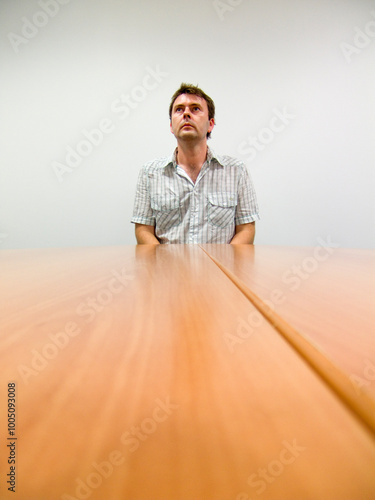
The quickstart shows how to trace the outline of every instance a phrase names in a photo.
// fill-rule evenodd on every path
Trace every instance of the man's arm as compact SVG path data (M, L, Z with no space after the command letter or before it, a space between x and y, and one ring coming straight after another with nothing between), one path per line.
M254 239L255 235L255 222L250 222L252 223L248 223L235 226L235 234L230 243L231 244L253 244Z
M155 227L151 225L147 225L135 223L135 234L137 242L137 244L161 244L158 240L155 235Z

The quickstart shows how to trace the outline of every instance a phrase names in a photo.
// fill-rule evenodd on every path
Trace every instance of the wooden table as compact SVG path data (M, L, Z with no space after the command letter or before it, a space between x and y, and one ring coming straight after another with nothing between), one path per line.
M375 499L375 428L356 405L371 413L375 383L373 379L374 348L371 267L374 261L374 252L336 250L323 260L323 250L274 247L253 247L222 245L192 245L152 246L1 251L1 302L4 306L0 319L0 499L45 500L97 499L102 500L334 500ZM284 325L318 351L318 368L283 332ZM15 436L9 436L7 404L9 384L16 383L16 411ZM330 381L339 373L356 390L353 407ZM9 456L15 460L15 493L8 491ZM292 281L293 275L282 275L297 264L308 277ZM367 383L353 382L352 374L362 378ZM270 311L277 314L282 326L276 322ZM282 302L280 291L287 297Z
M353 397L352 405L358 405L365 400L371 399L375 403L375 252L370 250L357 250L326 247L321 244L314 248L265 246L252 246L206 245L202 247L220 267L264 314L285 337L316 370L328 375L336 368L333 378L343 376L338 382L349 397ZM370 401L367 413L370 424L375 429L375 411Z

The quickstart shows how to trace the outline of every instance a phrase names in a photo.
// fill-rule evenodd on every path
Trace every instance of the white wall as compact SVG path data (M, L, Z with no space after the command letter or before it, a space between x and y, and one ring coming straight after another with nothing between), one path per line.
M0 0L1 127L0 134L0 248L19 248L135 244L134 229L130 221L138 172L144 162L155 157L170 154L176 144L169 130L168 109L170 97L182 81L198 84L216 101L217 123L210 146L220 152L234 155L246 161L257 189L262 219L257 225L256 244L315 245L319 236L343 247L374 247L375 198L374 194L375 126L375 2L368 0L147 0L143 1L95 0ZM75 148L85 138L82 131L97 128L107 126L102 142L70 172L57 176L52 166L56 161L66 165L67 146ZM132 109L118 106L122 94L131 96ZM252 137L259 141L258 151L248 143ZM158 79L147 77L151 69L160 73ZM287 115L284 124L274 116L283 112ZM270 125L279 129L274 133L263 129ZM40 25L34 29L26 20Z

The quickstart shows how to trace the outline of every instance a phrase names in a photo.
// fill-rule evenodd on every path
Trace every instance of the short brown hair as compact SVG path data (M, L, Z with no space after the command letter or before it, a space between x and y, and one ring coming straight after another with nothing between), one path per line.
M169 108L169 117L171 120L173 106L174 102L180 95L185 94L197 95L197 96L202 98L207 102L209 120L215 117L215 105L213 100L201 89L197 86L187 83L181 83L180 87L172 96ZM210 132L207 133L207 139L211 136Z

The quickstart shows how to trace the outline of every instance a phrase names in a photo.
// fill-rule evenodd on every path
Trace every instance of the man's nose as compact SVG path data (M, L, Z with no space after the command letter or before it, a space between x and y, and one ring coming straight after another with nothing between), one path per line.
M184 117L190 117L190 111L188 107L186 107L184 111Z

